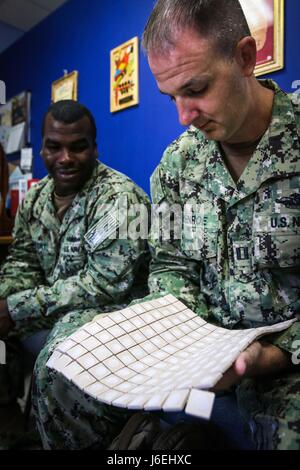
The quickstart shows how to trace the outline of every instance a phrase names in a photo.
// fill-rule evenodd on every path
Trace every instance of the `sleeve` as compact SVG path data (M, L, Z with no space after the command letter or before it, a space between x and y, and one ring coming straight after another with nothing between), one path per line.
M297 321L285 331L269 337L265 337L264 340L291 354L293 354L299 351L300 345L300 321Z
M122 220L129 225L134 223L135 213L133 209L135 204L142 205L146 211L150 208L147 198L134 191L124 194L116 193L110 197L110 204L104 206L99 204L89 231L94 229L95 241L99 241L90 247L86 242L87 262L83 269L66 279L59 279L51 286L39 286L12 295L7 299L9 312L14 321L19 321L29 318L54 315L58 316L74 309L100 307L105 305L123 301L128 297L135 280L136 274L142 262L147 255L147 241L141 237L116 236L101 239L101 227L107 227L106 223L113 203L117 203L121 196L125 197L128 204L127 208L122 210Z
M28 212L23 201L19 209L16 216L13 234L13 242L10 248L9 255L0 270L0 298L5 299L14 293L31 289L38 285L45 283L44 275L37 257L35 247L28 229Z
M170 168L168 164L168 158L173 156L167 150L161 164L155 171L151 179L151 192L153 204L152 215L152 225L150 241L150 248L152 255L152 261L150 266L149 287L152 299L158 292L161 295L172 294L197 313L203 317L208 316L208 310L206 304L202 299L200 291L200 275L201 263L186 256L181 249L182 209L178 185L179 177L176 173L174 166Z

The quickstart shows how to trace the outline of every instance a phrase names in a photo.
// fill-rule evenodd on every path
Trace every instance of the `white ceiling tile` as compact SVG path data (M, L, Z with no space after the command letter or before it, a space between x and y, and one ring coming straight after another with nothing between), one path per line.
M34 4L38 5L48 11L51 12L53 11L62 5L67 1L65 0L28 0L32 3L36 3Z
M57 8L63 4L66 0L0 0L0 21L8 24L22 31L28 31L36 25Z

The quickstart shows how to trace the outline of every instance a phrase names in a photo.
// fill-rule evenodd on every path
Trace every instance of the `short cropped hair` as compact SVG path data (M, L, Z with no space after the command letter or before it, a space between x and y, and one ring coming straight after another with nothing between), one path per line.
M55 120L61 122L65 124L73 124L81 119L86 116L90 122L90 133L94 144L96 144L97 134L97 130L95 120L91 112L85 106L78 102L73 100L62 100L55 103L51 104L44 116L42 126L42 137L44 137L46 117L50 114Z
M238 0L157 0L153 10L149 18L143 34L143 47L147 54L151 53L167 53L175 44L182 30L187 28L191 28L198 32L200 36L214 41L217 50L224 58L232 58L238 41L244 37L251 36L250 30L242 8Z

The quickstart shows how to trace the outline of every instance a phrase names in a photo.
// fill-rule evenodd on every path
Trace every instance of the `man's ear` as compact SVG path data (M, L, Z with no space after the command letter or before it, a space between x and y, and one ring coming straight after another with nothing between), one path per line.
M242 74L246 77L250 77L253 75L256 63L257 55L257 48L256 43L254 37L248 36L243 38L237 43L235 54L235 58L237 62L240 67Z
M99 152L98 149L97 144L96 142L94 146L94 150L93 152L95 160L97 160L99 156Z

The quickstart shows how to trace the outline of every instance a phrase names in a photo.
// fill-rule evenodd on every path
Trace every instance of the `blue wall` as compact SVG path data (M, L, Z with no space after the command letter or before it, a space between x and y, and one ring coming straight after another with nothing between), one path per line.
M32 90L32 140L35 158L34 163L34 177L42 177L47 173L39 156L41 140L40 127L42 117L50 102L52 82L63 75L63 69L79 71L79 100L88 106L95 116L99 131L98 141L101 161L127 174L148 192L150 175L158 163L165 148L184 129L178 124L175 107L168 98L161 96L157 89L144 55L140 51L140 105L111 115L109 108L109 52L113 48L135 36L141 36L146 21L155 0L71 0L64 5L23 37L0 56L0 78L6 82L8 98L26 89ZM300 78L300 71L297 47L300 41L299 23L300 25L299 0L286 0L285 53L285 69L271 75L286 91L291 91L292 82Z

